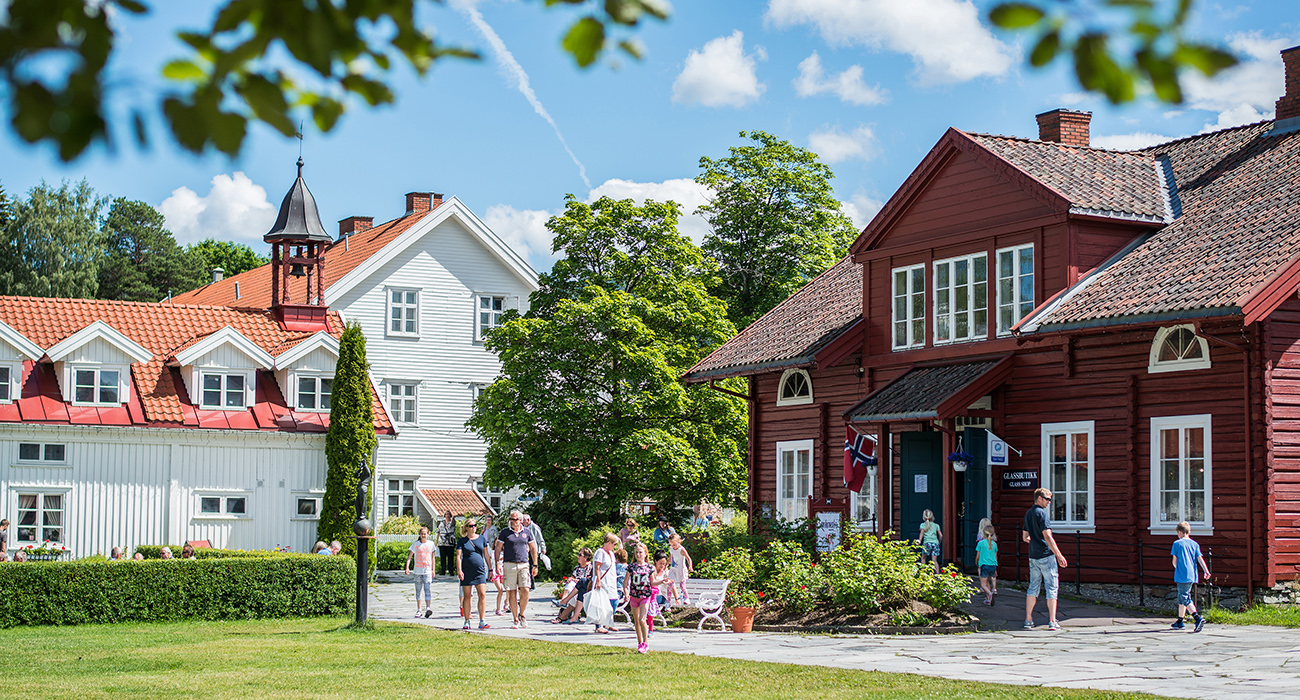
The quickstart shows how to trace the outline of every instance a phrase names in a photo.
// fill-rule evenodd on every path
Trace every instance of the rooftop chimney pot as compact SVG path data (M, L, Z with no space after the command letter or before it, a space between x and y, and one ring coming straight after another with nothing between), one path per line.
M373 228L373 217L363 216L352 216L339 221L339 234L340 238L345 238L351 234L360 233Z
M222 280L224 276L224 271L221 267L216 267L211 270L211 280L213 283L218 282Z
M1282 51L1281 56L1284 64L1285 88L1283 96L1276 101L1275 120L1290 119L1300 117L1300 45Z
M1039 140L1061 143L1066 145L1086 147L1090 146L1090 138L1089 129L1092 112L1064 109L1062 108L1036 115L1037 122L1039 127Z
M405 195L406 199L406 214L422 214L438 207L443 202L443 195L440 193L428 192L410 192Z

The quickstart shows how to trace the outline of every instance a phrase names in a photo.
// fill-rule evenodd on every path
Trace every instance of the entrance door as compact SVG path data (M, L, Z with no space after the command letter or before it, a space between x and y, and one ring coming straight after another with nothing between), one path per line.
M901 432L901 454L900 458L901 500L900 534L906 538L915 540L924 509L929 509L935 514L935 521L947 532L947 524L942 522L942 470L943 466L942 435L938 432Z
M989 515L988 488L988 444L987 431L983 428L968 427L964 430L963 448L974 457L967 470L957 482L960 491L958 495L959 537L959 559L967 569L975 567L977 558L975 548L978 535L978 522Z

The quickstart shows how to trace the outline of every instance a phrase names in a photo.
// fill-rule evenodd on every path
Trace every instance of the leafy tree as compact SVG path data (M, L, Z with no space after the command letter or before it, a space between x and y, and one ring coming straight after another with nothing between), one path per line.
M184 147L197 153L212 147L232 156L240 152L250 121L265 123L288 137L296 134L297 116L308 115L322 132L331 130L350 102L361 101L370 106L391 103L396 99L387 81L397 61L423 76L438 58L478 58L472 51L439 43L417 18L417 10L435 3L418 0L225 0L209 26L197 32L183 31L176 35L191 51L189 56L166 63L161 72L176 87L162 98L161 110L173 137ZM73 160L93 143L110 141L104 70L114 54L117 30L110 18L115 14L146 15L149 7L138 0L10 0L0 15L0 94L8 95L12 128L24 141L55 144L63 161ZM635 27L644 16L665 19L670 9L664 0L546 0L543 6L568 5L584 14L572 24L560 45L581 66L589 66L612 45L637 58L642 53L636 41L610 36L621 28ZM137 104L128 109L137 142L146 144L149 107Z
M565 212L546 223L555 236L554 251L566 255L543 277L526 316L508 315L500 327L488 334L487 347L501 357L501 377L483 392L467 425L488 443L486 483L515 485L560 500L582 496L591 501L590 510L612 518L625 500L649 496L668 506L704 499L730 500L745 490L745 419L743 402L700 385L682 386L676 377L735 332L722 302L707 293L716 266L677 229L678 205L603 198L588 206L569 195Z
M43 182L31 190L27 200L13 201L8 221L0 229L0 294L71 298L95 298L98 285L98 274L103 255L103 237L99 226L100 211L107 200L98 197L86 180L75 185L63 184L56 189Z
M357 472L362 461L374 468L372 460L376 442L365 338L359 324L349 323L342 334L338 359L331 389L330 423L326 438L327 477L318 529L317 539L327 542L338 540L343 544L343 552L351 556L356 556L356 542L352 528L356 519L354 507L358 485ZM374 482L372 475L370 492L367 497L366 512L371 513ZM377 558L372 539L370 557L372 571Z
M1179 75L1185 69L1194 69L1209 77L1239 63L1235 56L1219 47L1187 40L1183 34L1194 0L1021 0L1001 3L991 8L988 17L993 24L1006 30L1033 32L1038 36L1027 58L1030 65L1041 69L1059 58L1072 62L1079 84L1086 90L1099 93L1115 104L1133 101L1141 84L1149 85L1158 100L1179 105L1184 100Z
M269 258L260 255L247 245L228 241L220 241L213 239L208 239L186 247L186 251L194 260L203 277L199 284L203 283L214 268L221 268L225 276L231 276L268 264Z
M0 228L6 226L12 215L12 204L2 185L0 185Z
M713 200L698 209L713 228L703 241L703 248L721 264L720 277L712 292L728 304L730 320L739 328L744 328L844 256L857 233L848 217L841 210L830 184L834 174L811 150L800 148L763 131L739 132L752 143L730 148L730 156L717 159L702 157L697 182L713 191Z
M185 291L199 286L206 278L202 267L176 243L172 234L165 226L163 216L147 203L119 198L113 201L103 227L107 252L98 274L98 298L134 301L158 301L169 293Z

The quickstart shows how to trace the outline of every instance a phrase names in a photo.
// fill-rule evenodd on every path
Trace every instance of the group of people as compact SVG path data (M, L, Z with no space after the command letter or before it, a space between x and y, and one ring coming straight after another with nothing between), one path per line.
M323 555L336 555L340 553L342 549L342 543L337 540L327 544L323 541L317 541L312 549L312 554Z

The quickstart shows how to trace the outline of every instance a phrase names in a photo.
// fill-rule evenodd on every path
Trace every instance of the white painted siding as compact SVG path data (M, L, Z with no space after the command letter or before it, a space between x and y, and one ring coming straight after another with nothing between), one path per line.
M73 351L63 358L63 362L74 363L132 364L132 358L102 338L94 338Z
M259 364L242 351L227 341L200 357L193 362L193 366L204 368L254 369L259 368Z
M24 355L8 342L0 338L0 361L21 361L27 358Z

